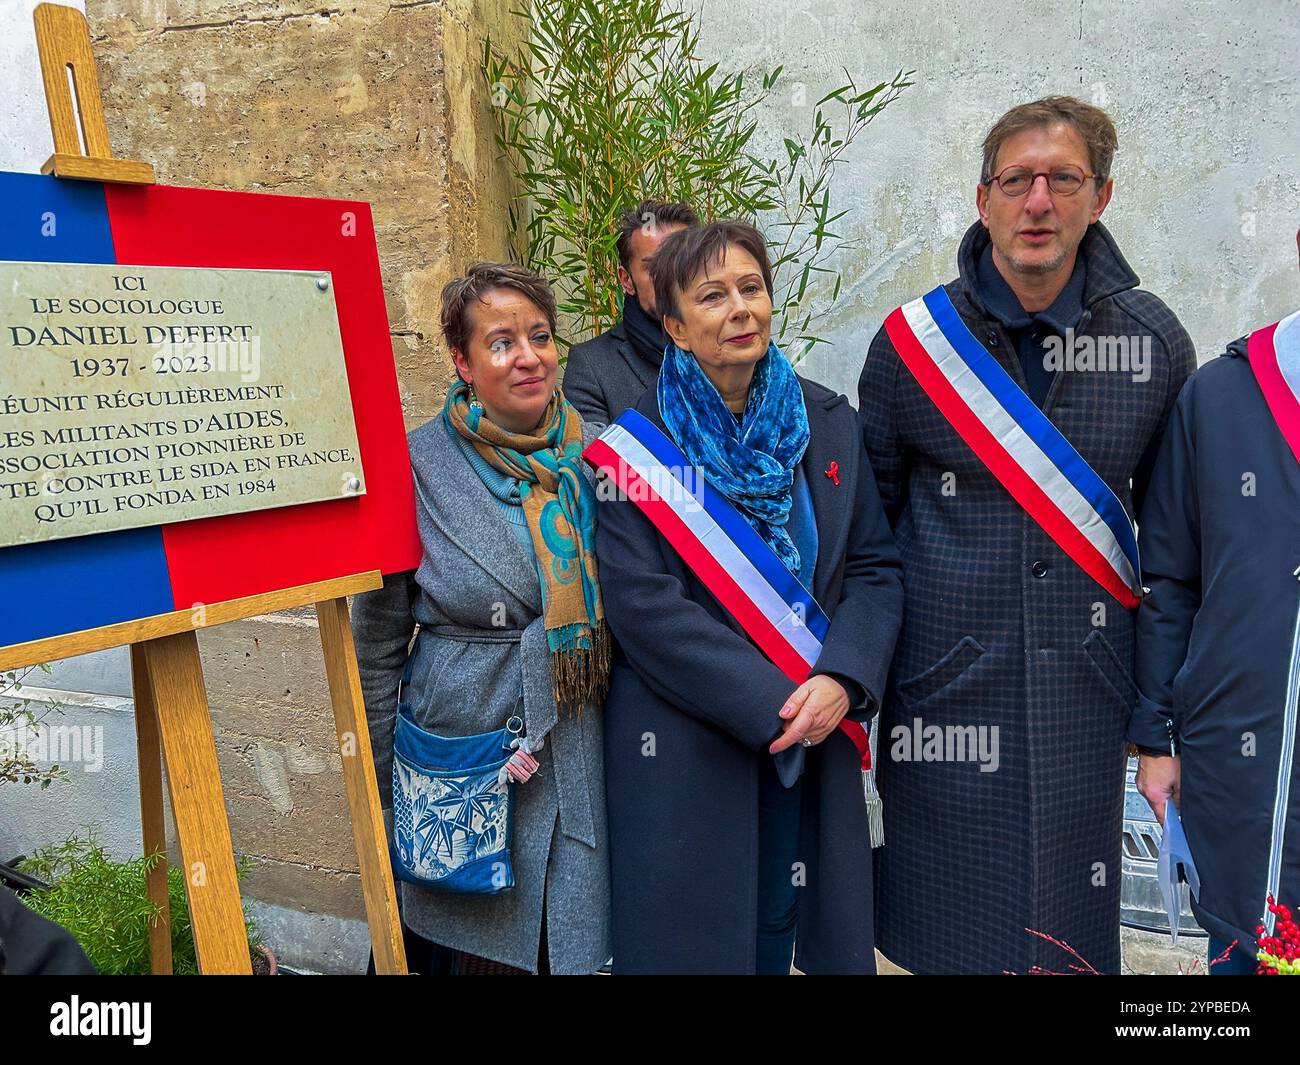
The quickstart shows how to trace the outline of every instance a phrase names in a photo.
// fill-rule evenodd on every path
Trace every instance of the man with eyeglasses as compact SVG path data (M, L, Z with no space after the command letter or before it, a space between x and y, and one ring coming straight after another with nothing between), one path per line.
M895 309L871 344L858 387L864 440L904 559L906 607L881 722L878 757L886 843L877 853L877 941L887 958L916 973L978 973L1120 969L1119 909L1126 722L1133 703L1134 612L1142 595L1133 525L1174 399L1196 363L1191 340L1171 310L1144 290L1100 219L1111 198L1116 129L1104 111L1073 98L1051 97L1011 109L987 133L976 199L979 216L960 243L957 279Z

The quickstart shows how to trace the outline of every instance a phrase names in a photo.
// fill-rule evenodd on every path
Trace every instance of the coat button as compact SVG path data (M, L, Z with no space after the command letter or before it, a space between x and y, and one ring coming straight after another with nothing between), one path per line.
M1046 562L1040 560L1034 562L1030 570L1036 578L1043 578L1048 574L1049 567Z
M990 347L997 347L999 344L998 333L990 331L987 335L987 341Z

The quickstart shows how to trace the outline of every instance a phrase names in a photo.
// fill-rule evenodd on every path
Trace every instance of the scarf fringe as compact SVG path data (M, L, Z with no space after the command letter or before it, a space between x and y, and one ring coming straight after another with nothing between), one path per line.
M551 660L554 694L557 707L561 713L580 716L587 704L602 705L607 694L612 652L612 642L605 619L601 619L591 631L590 647L584 648L574 646L552 652Z

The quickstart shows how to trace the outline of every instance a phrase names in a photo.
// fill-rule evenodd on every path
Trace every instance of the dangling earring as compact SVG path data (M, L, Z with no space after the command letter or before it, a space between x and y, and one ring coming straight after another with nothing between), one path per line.
M482 413L482 407L474 389L472 382L464 382L468 389L468 402L471 409L478 408L477 413Z

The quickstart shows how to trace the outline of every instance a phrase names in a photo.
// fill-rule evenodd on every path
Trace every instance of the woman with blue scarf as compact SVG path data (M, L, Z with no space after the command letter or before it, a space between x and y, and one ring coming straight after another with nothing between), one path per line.
M608 678L610 647L594 553L596 493L581 460L584 424L559 387L555 296L544 278L508 264L476 263L442 290L442 328L458 372L441 413L408 435L422 559L417 570L386 576L383 588L356 598L353 625L373 752L401 893L402 913L414 970L468 974L515 972L593 973L609 958L608 862L603 784L601 709Z
M830 619L809 678L797 684L767 656L712 590L720 586L694 552L690 565L631 494L601 485L597 542L605 610L616 644L604 721L613 903L614 966L617 973L786 973L790 972L874 973L871 841L858 748L838 726L844 718L869 723L883 689L902 610L901 566L863 449L856 415L844 397L797 375L771 339L772 284L764 237L745 222L723 221L673 234L651 264L669 343L657 386L646 391L633 410L668 438L755 536L735 540L798 580Z

